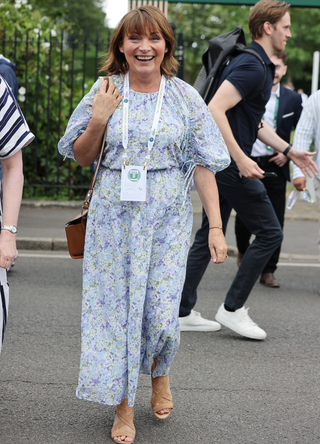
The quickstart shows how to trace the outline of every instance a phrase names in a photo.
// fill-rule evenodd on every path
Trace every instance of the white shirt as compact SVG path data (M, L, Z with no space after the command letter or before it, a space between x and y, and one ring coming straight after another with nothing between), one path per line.
M279 83L276 92L271 92L271 95L266 107L265 113L263 118L267 125L274 129L275 129L275 121L274 123L277 98L279 98L280 94L280 85ZM264 143L257 139L252 148L251 156L255 157L262 156L270 156L274 154L274 150L268 147Z
M299 150L304 150L309 151L310 146L314 137L316 155L315 160L318 168L317 177L320 181L320 127L319 121L320 117L320 90L317 91L308 98L305 104L295 131L293 143L293 147ZM293 179L304 176L301 170L296 165L291 162L293 170Z

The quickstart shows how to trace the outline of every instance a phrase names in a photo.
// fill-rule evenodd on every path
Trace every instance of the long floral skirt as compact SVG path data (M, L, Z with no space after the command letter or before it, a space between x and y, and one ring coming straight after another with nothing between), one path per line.
M150 375L153 357L158 364L153 376L167 375L180 343L178 316L180 300L185 276L185 270L192 226L192 209L190 197L184 198L184 176L178 169L147 172L147 202L120 202L120 172L101 167L90 206L88 218L83 269L82 343L79 382L77 390L77 397L109 405L119 405L124 398L128 398L129 406L133 406L137 388L139 372Z

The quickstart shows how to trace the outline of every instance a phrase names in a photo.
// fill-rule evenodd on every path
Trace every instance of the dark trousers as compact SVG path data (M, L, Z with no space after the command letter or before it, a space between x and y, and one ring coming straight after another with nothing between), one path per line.
M261 181L264 185L281 227L282 229L284 225L284 220L286 196L286 180L281 170L281 167L277 166L274 162L258 162L259 166L265 171L272 171L276 173L278 177L267 177ZM241 254L245 253L250 244L251 233L241 219L237 213L235 224L235 231L238 250ZM274 252L263 270L263 273L274 273L277 268L277 264L279 260L281 245Z
M244 305L253 287L273 252L278 248L282 241L282 230L263 184L258 180L251 180L240 176L236 165L233 161L228 168L216 174L216 178L220 199L220 206L223 228L225 234L232 207L237 212L247 227L256 237L247 250L242 260L241 264L226 296L225 303L230 309L237 310ZM203 211L202 227L196 233L195 240L190 250L187 263L186 277L180 307L180 317L189 315L197 300L197 288L204 274L210 260L210 251L208 247L208 238L209 228L207 216Z

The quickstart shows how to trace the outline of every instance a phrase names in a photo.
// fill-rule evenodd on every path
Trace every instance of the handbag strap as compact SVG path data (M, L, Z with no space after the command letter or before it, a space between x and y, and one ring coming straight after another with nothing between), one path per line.
M88 209L92 196L94 186L101 162L103 152L104 148L106 135L107 131L107 124L106 126L102 141L102 143L98 160L95 169L91 182L90 186L85 198L84 202L82 206L82 210L81 214L83 211ZM109 86L114 83L113 82L112 76L108 76ZM100 87L105 78L106 77L99 77L100 83Z

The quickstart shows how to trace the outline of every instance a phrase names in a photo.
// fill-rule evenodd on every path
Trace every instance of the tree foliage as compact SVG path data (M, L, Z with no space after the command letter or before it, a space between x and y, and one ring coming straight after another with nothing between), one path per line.
M185 43L184 66L185 80L192 85L202 65L201 57L207 47L208 40L220 34L230 31L237 25L243 26L245 32L248 46L251 42L248 27L249 6L196 4L169 3L169 20L176 24L177 32L183 32ZM291 8L291 25L292 38L288 40L286 50L288 54L288 67L287 80L292 81L297 88L303 88L309 95L311 87L313 52L320 49L320 8Z
M247 37L248 33L247 19L249 12L249 7L243 6L227 6L203 4L185 4L181 3L173 4L169 3L169 21L175 23L178 32L183 32L184 42L184 74L185 80L192 85L202 65L202 56L208 45L208 40L216 36L231 30L236 26L242 24Z
M69 119L70 114L81 99L84 93L88 92L95 79L84 79L83 72L82 57L73 59L73 48L68 34L73 30L73 26L64 21L56 23L54 19L43 15L38 8L34 9L26 0L18 0L13 4L6 0L0 6L2 40L1 45L5 56L16 63L16 72L20 88L19 92L18 101L31 130L36 136L35 141L23 150L25 182L36 184L53 184L68 185L69 170L71 174L71 183L89 183L92 175L91 168L81 170L75 162L63 162L61 157L57 150L57 144L65 129ZM25 188L25 197L32 197L32 188ZM61 190L60 195L68 196L67 190ZM38 196L43 194L41 187L37 192ZM54 197L55 189L48 196Z
M289 39L286 50L288 53L288 77L294 84L296 88L303 88L308 95L311 91L312 68L313 60L313 53L320 50L320 8L291 8L291 28L292 38Z
M39 10L42 16L46 16L54 20L55 23L67 22L67 23L72 25L72 30L78 33L86 31L89 37L95 38L97 30L101 35L106 29L106 13L103 11L102 6L103 2L99 0L29 0L29 2L33 8Z

